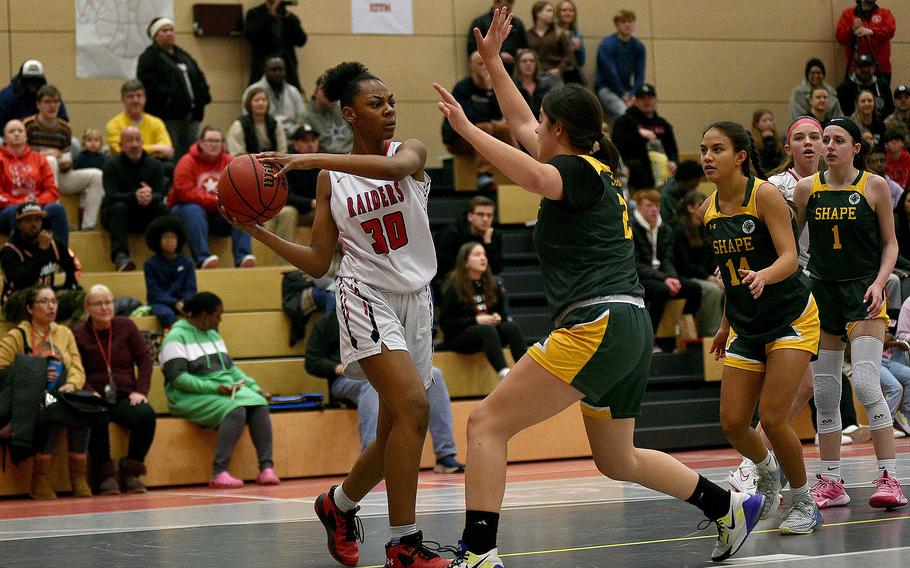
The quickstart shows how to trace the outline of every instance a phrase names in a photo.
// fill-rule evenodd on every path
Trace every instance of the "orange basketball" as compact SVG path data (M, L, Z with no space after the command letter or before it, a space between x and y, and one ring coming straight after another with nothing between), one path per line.
M245 223L262 223L274 217L285 204L288 192L285 178L276 179L275 174L280 168L273 164L259 162L252 154L237 156L222 171L217 186L218 203L229 213L239 221Z

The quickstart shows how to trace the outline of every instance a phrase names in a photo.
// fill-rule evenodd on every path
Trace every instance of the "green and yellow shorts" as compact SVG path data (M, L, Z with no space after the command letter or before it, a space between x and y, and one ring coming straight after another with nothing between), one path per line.
M597 304L576 309L570 312L560 326L543 341L532 346L528 353L538 364L585 395L581 402L582 413L593 418L637 418L641 411L641 401L648 381L653 342L653 334L649 315L643 305L616 301Z
M882 319L887 327L889 320L887 313L887 297L883 303L881 309L876 315L870 316L867 312L867 305L863 300L866 290L874 282L876 274L859 279L846 281L824 281L815 279L811 279L811 290L818 303L820 325L822 330L836 336L849 335L856 323L860 321Z
M759 341L752 339L745 335L740 336L732 329L726 345L724 361L724 366L749 371L764 373L768 356L773 351L781 349L790 349L806 351L813 355L817 355L820 335L819 328L819 311L812 293L802 314L798 317L788 326L781 328L772 341Z

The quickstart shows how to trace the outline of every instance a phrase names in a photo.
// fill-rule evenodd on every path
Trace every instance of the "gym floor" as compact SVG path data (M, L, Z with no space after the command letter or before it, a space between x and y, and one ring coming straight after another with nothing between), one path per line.
M325 532L313 513L312 500L339 479L286 480L280 487L264 488L250 484L238 491L219 491L198 487L156 489L145 495L37 502L26 499L0 499L0 568L64 566L68 568L174 566L199 568L337 566L325 550ZM703 531L696 529L702 516L695 508L632 484L616 482L600 476L589 459L511 465L499 537L500 554L508 567L683 567L718 566L709 560L716 534L713 524ZM893 511L872 510L867 503L876 469L870 443L844 447L842 468L852 502L846 507L823 510L826 526L811 536L780 536L776 530L783 508L774 520L763 521L735 557L720 565L751 566L818 567L910 566L910 507ZM423 472L419 480L418 523L427 538L452 546L460 536L463 519L463 476ZM365 541L361 546L361 566L378 568L383 565L387 528L385 496L381 485L361 504ZM740 460L731 449L677 453L676 457L721 484ZM896 440L900 481L910 493L910 439ZM804 446L811 475L817 468L817 447Z

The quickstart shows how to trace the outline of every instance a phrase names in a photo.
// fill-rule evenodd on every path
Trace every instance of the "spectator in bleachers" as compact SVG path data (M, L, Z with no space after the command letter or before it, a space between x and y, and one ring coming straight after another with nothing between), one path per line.
M121 152L121 135L124 129L134 127L138 129L144 142L143 148L147 154L160 160L171 160L174 156L174 147L165 123L159 118L144 111L147 99L144 85L139 80L133 79L125 82L121 87L121 100L125 110L110 119L106 125L107 140L112 156Z
M227 133L225 140L227 151L233 156L270 151L286 151L287 145L287 139L282 121L270 114L270 106L269 99L264 89L260 87L254 87L248 90L244 99L245 114L234 120Z
M151 114L163 120L174 147L173 159L177 160L185 154L198 137L200 123L204 116L205 106L212 102L209 87L202 69L190 54L175 44L176 35L173 21L165 17L153 19L146 31L152 42L138 58L136 77L145 86L147 95L146 110Z
M269 394L264 392L252 377L247 375L235 365L217 329L224 311L222 302L218 296L209 292L200 292L186 302L184 307L187 317L176 322L164 339L159 357L165 379L165 390L172 415L184 418L204 428L218 429L213 467L213 475L209 482L210 487L223 489L243 487L243 481L230 475L228 469L234 449L242 434L245 425L249 425L251 438L256 449L260 472L255 482L260 485L278 485L280 481L273 469L272 446L272 431L267 402Z
M667 302L672 299L682 299L686 301L683 314L696 314L701 304L701 287L693 281L679 276L674 261L673 229L671 225L663 223L660 214L660 194L655 190L642 190L635 194L636 209L630 222L633 238L638 276L644 290L653 329L656 331ZM672 351L671 343L657 345L665 351Z
M166 201L172 212L186 224L189 247L197 266L202 269L215 268L219 266L219 256L211 254L208 240L210 235L231 236L235 267L254 267L256 260L252 252L251 236L234 227L221 216L217 207L217 184L222 172L232 159L225 149L221 131L209 125L202 129L200 138L179 161L174 171L174 182Z
M586 59L586 48L584 42L583 34L577 24L577 7L573 0L563 0L558 2L557 15L557 26L561 31L569 36L569 45L575 56L576 65L574 69L563 74L563 80L566 82L572 82L585 85L586 81L584 76L583 69Z
M527 350L527 344L519 324L512 321L506 291L501 281L493 276L483 246L477 242L468 242L460 247L455 261L455 265L444 281L440 323L445 336L445 344L458 353L469 354L482 351L495 371L503 378L510 371L502 351L503 347L508 346L516 363Z
M470 122L485 132L515 147L516 143L505 121L493 88L489 73L479 52L474 51L470 57L470 73L455 84L452 90L452 94L462 107ZM447 120L442 121L442 139L447 149L454 155L466 157L475 160L477 179L477 189L481 191L493 191L497 188L493 176L493 167L486 158L475 152L474 148L452 129Z
M320 152L339 154L345 154L350 152L353 144L353 130L342 114L340 102L329 100L326 96L323 86L324 75L317 79L312 97L305 105L300 121L311 125L320 135Z
M864 89L857 96L855 108L850 117L862 130L868 129L872 134L872 147L881 147L883 142L882 139L885 129L884 123L880 113L876 110L874 94L871 91Z
M98 130L94 128L88 128L84 132L81 138L81 149L75 157L73 161L73 169L77 170L89 168L96 168L101 169L109 156L103 148L103 142L102 133Z
M633 96L645 83L646 49L643 43L633 36L635 29L636 15L632 10L622 9L614 17L613 21L617 31L599 43L597 58L597 71L594 88L604 109L607 122L611 122L626 112L633 102Z
M910 143L910 88L906 85L900 85L893 91L893 97L895 108L893 113L885 118L885 124L886 128L892 128L900 130L904 134L906 142Z
M316 184L320 169L315 168L306 170L292 170L285 173L288 186L288 194L286 203L275 217L265 223L266 227L280 237L294 243L296 239L296 230L299 225L312 226L314 214L316 191ZM291 143L294 153L301 154L319 153L320 149L319 144L320 134L310 125L306 123L297 128L291 135Z
M574 51L571 45L571 35L563 31L561 27L557 26L555 8L553 4L546 0L541 0L533 4L532 11L533 26L527 32L527 39L528 47L537 53L540 60L542 72L552 77L557 84L563 84L564 76L576 72L577 64Z
M81 298L79 293L81 289L77 280L78 264L71 251L42 226L48 214L35 201L28 201L16 207L16 226L9 239L0 250L0 265L3 275L3 289L0 297L6 321L20 321L26 317L24 294L28 288L38 285L52 287L64 304L56 311L62 323L73 317L73 307ZM58 270L66 274L63 284L55 287L55 281Z
M477 196L470 200L465 216L456 219L436 236L434 240L437 260L437 276L436 281L439 285L455 267L459 251L465 243L476 242L482 244L492 274L497 275L504 269L502 234L493 224L495 213L495 204L489 197Z
M885 337L880 370L880 380L882 391L894 421L894 438L901 438L910 433L910 424L907 417L910 413L910 367L907 363L907 352L910 348L907 342L898 340L889 333Z
M910 341L910 299L903 301L900 310L900 314L897 319L897 328L894 334L894 339L902 344L898 347L902 353L900 357L901 363L906 366L908 364L907 357L907 346ZM907 434L910 435L910 393L910 384L905 381L901 381L904 387L902 394L897 405L899 413L891 412L895 418L895 422L898 427ZM908 374L902 368L905 375Z
M304 111L304 97L301 91L286 80L286 69L284 61L281 57L274 56L267 59L265 63L265 71L262 78L248 86L240 99L245 101L250 90L254 88L263 88L269 100L271 113L276 119L282 122L287 138L290 139L291 135L300 125L300 118ZM247 113L246 107L243 112Z
M522 48L518 51L517 62L513 75L514 80L520 92L535 116L539 116L543 98L554 85L552 78L541 73L538 56L536 52L531 49Z
M85 376L75 339L69 328L55 323L58 301L54 292L50 287L38 285L27 290L25 295L26 319L7 332L0 342L0 370L13 366L18 353L47 359L47 396L55 399L82 389L85 383ZM97 415L77 411L73 405L55 400L50 402L43 396L46 407L41 416L41 423L34 425L34 447L38 449L33 462L30 496L38 500L55 499L51 471L51 461L61 435L66 429L69 464L69 475L75 497L91 497L91 491L87 481L87 464L86 453L90 426Z
M751 127L751 134L758 152L762 168L766 171L772 170L779 166L785 157L781 137L777 132L773 113L767 109L758 109L753 112Z
M287 81L297 88L301 87L298 75L298 61L295 48L304 46L308 38L302 27L299 17L287 10L287 2L280 0L266 0L264 3L249 10L246 15L243 32L251 46L251 68L248 84L253 83L262 76L267 58L277 54L283 59L287 68Z
M664 118L657 113L658 100L655 88L646 82L636 89L632 105L621 116L617 118L613 127L611 138L629 171L629 185L632 191L643 189L653 189L657 187L656 181L657 175L653 170L649 151L656 151L665 155L667 159L667 168L671 176L675 173L679 157L678 147L672 125Z
M146 246L156 254L145 261L143 268L148 302L152 315L156 316L165 333L172 327L179 315L183 315L186 301L197 294L197 287L195 269L192 261L182 253L187 240L185 227L178 217L166 215L154 220L147 228L145 235Z
M889 87L885 80L875 74L876 66L874 60L867 55L863 55L858 58L855 71L846 77L837 87L837 96L844 115L851 116L856 108L856 100L861 90L868 90L873 93L875 101L875 107L881 116L889 116L894 110L893 96Z
M102 173L99 167L76 170L73 167L72 144L72 131L68 122L58 116L61 99L60 91L52 85L44 85L38 90L37 103L38 112L23 121L29 146L34 151L41 153L47 160L54 174L57 185L62 194L80 194L80 207L83 212L81 226L82 230L91 230L95 228L103 194Z
M513 72L517 56L518 50L528 47L526 29L520 18L514 15L511 22L512 27L508 35L503 41L500 54L507 71L511 74ZM468 28L467 37L467 54L469 58L477 49L477 42L473 31L476 27L482 35L486 35L492 23L494 10L499 9L507 9L512 13L515 0L493 0L490 10L474 19Z
M102 204L102 225L110 234L111 258L117 271L130 271L135 269L135 264L130 257L127 232L142 234L155 218L168 213L168 209L164 202L165 194L163 165L144 151L142 133L136 126L128 126L120 132L118 147L123 151L107 160L103 168L103 179L105 194Z
M884 178L888 186L892 200L893 208L897 208L900 203L900 199L905 189L893 180L887 173L888 163L886 152L884 148L873 148L869 153L867 157L867 170ZM898 267L900 267L900 258L898 261Z
M68 246L69 230L65 209L59 202L59 191L55 182L53 172L46 158L38 152L32 151L27 143L26 129L20 120L10 120L3 129L3 138L4 146L0 148L0 233L10 235L13 229L17 206L29 201L36 201L47 214L47 225L64 247Z
M808 99L808 110L805 116L811 116L823 124L829 120L837 117L842 116L839 102L836 103L836 107L834 111L829 110L831 98L830 94L825 86L812 87ZM837 101L835 96L833 100Z
M889 86L892 72L891 61L891 40L895 34L896 24L893 12L877 5L877 0L856 0L856 7L844 9L836 25L835 35L837 42L845 47L848 72L859 66L859 58L868 57L877 62L880 72Z
M676 223L677 204L691 193L696 191L699 185L704 179L704 172L700 163L694 160L685 160L679 164L674 176L670 177L661 189L661 206L660 213L663 220L668 223Z
M334 310L325 314L314 325L307 340L305 355L305 369L310 374L328 380L330 396L335 401L344 401L357 407L361 452L375 440L380 401L378 393L367 380L357 380L345 376L340 354L338 318ZM439 369L432 367L433 382L427 390L429 410L429 431L432 437L436 460L435 473L454 473L464 471L465 466L456 460L457 450L453 434L450 396L444 379Z
M85 309L89 316L85 322L74 327L73 331L85 372L87 388L109 402L108 411L101 420L92 426L89 445L92 469L92 481L97 493L104 495L124 493L145 493L147 489L138 477L146 474L145 459L154 437L156 424L156 415L148 400L153 362L144 338L134 322L128 317L115 315L113 294L105 285L94 285L85 296ZM120 425L130 432L127 454L116 464L111 457L109 431L109 422Z
M723 313L724 292L722 280L715 275L716 266L708 237L699 210L706 196L696 191L691 191L682 198L676 206L673 238L674 256L674 265L679 276L694 281L701 289L701 303L696 315L696 324L699 337L713 337L718 330ZM661 208L663 212L663 202Z
M887 176L899 185L905 190L910 189L910 153L905 149L906 141L902 132L896 129L887 129L883 136L882 141L887 154L887 168L886 172Z
M19 69L18 73L12 77L11 83L0 91L0 125L4 125L12 119L22 119L35 113L37 91L47 83L44 72L44 66L40 61L32 59L24 62ZM59 116L68 121L68 116L65 105L61 102Z
M825 82L826 74L826 69L824 64L820 59L812 58L806 64L804 73L806 78L792 90L788 108L792 122L800 117L810 114L812 92L816 89L824 89L827 94L825 107L823 115L829 119L843 114L838 100L836 88Z

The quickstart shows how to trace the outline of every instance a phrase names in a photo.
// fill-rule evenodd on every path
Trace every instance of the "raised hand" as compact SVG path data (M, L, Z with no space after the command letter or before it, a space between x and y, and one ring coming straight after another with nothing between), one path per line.
M436 104L447 119L454 130L460 134L463 134L463 129L471 125L464 112L461 106L454 98L450 92L438 83L432 84L442 100Z
M504 40L508 37L512 27L511 23L512 15L507 9L503 8L494 10L494 14L490 28L485 36L475 27L473 31L477 45L478 51L488 66L493 61L499 59L501 50Z

